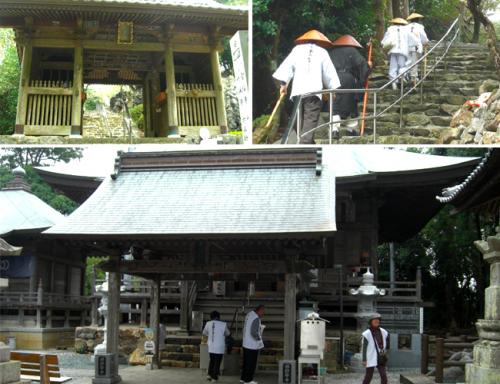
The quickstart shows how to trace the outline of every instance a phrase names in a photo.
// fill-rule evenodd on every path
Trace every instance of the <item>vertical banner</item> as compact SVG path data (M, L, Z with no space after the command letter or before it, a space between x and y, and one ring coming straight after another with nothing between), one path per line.
M248 74L249 70L248 63L248 31L239 31L231 38L230 43L235 79L235 85L239 103L239 107L243 138L243 144L252 144L252 124L250 115L249 92L249 83Z

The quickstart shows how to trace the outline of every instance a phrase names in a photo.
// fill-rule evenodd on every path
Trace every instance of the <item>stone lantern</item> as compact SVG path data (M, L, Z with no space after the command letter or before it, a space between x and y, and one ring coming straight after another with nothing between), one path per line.
M358 311L355 316L358 321L358 329L361 329L365 327L369 319L377 315L375 304L377 297L382 296L386 293L384 289L380 289L374 284L374 276L369 267L367 271L362 277L362 284L359 288L350 290L350 294L358 297Z

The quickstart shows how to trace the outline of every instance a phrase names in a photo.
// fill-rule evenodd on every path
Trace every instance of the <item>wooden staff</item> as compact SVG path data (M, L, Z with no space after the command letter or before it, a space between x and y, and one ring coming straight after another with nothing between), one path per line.
M271 114L265 127L265 129L268 129L270 126L275 115L278 110L279 107L283 100L286 95L286 93L281 93L279 98Z
M367 105L368 101L368 93L369 79L367 78L365 82L365 90L363 104L362 119L361 123L360 136L363 136L364 134L365 127L366 121L365 121ZM369 42L368 58L368 62L371 62L372 56L372 52L373 44L371 38Z

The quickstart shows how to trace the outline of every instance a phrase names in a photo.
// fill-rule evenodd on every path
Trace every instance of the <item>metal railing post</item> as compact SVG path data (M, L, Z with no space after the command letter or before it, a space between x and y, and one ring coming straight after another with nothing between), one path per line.
M333 126L332 122L333 112L333 92L330 92L329 95L329 137L329 144L332 144L332 132Z
M373 100L374 104L373 109L373 140L374 144L376 144L376 140L377 122L377 100L378 92L374 92L374 96Z
M399 126L400 130L402 129L403 125L403 105L404 87L404 79L402 76L400 79L400 98L401 96L400 105L400 122Z
M297 144L300 144L300 134L301 116L302 100L300 97L297 111Z

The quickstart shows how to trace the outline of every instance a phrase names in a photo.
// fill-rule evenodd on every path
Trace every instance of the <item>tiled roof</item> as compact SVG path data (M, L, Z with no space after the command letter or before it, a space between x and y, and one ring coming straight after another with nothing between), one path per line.
M436 197L437 200L442 203L452 203L459 198L466 197L467 193L475 193L474 186L482 182L486 178L488 178L488 172L497 174L497 180L499 171L497 163L498 165L500 162L500 149L496 148L490 148L489 150L474 170L459 184L443 189L441 195Z
M64 220L64 216L60 213L31 193L24 190L2 190L0 193L0 235L6 235L14 231L25 231L42 230L50 227Z
M128 172L121 173L114 181L109 176L88 200L62 223L47 230L44 234L55 235L111 235L122 236L130 234L139 235L186 235L307 233L330 232L335 230L335 179L329 167L324 167L321 176L316 176L315 168L277 167L254 168L181 169Z

